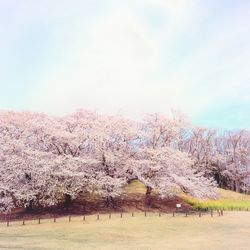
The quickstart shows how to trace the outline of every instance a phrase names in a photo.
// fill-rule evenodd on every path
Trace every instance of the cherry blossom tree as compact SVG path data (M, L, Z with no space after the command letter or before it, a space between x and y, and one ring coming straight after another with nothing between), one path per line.
M0 131L2 144L8 151L1 150L2 158L1 170L5 173L5 180L11 180L11 187L8 188L9 192L15 199L16 204L31 208L33 204L54 205L58 202L58 198L60 194L64 194L66 198L76 197L83 188L86 187L86 181L90 178L86 172L86 162L84 158L73 159L73 157L79 156L80 147L82 146L81 142L85 140L80 133L73 134L71 130L67 130L66 121L63 119L54 118L43 115L23 112L19 113L13 112L3 112L1 115ZM6 188L2 196L7 197ZM9 185L1 185L6 187Z
M80 110L72 114L61 117L55 117L39 113L4 111L0 111L0 211L9 212L13 207L20 206L31 208L35 206L53 206L65 199L65 205L69 205L72 199L76 199L85 192L96 193L105 199L107 206L114 206L114 197L122 195L125 185L134 179L139 179L146 187L146 203L149 204L151 192L154 188L161 197L170 197L179 189L198 198L211 197L216 197L214 177L220 186L223 179L224 186L240 191L248 190L250 181L249 157L250 153L249 132L245 131L229 132L222 136L217 136L216 131L205 128L198 128L191 125L185 115L174 111L170 118L160 114L147 114L142 122L136 122L116 115L110 116L97 114L89 111Z
M189 130L188 135L184 141L182 151L187 152L194 161L193 168L195 168L197 172L203 173L207 177L211 177L216 170L218 166L220 160L220 156L217 150L215 145L216 135L216 131L211 129L198 127L194 127Z
M199 198L208 197L215 197L216 193L214 188L215 184L213 180L205 178L202 174L196 173L196 169L192 168L194 164L187 153L183 153L177 149L183 137L184 131L187 125L182 118L180 123L158 114L151 114L146 117L142 126L143 130L143 138L137 165L139 166L137 173L138 177L145 185L147 189L146 192L146 204L149 204L149 199L152 189L156 189L162 197L170 196L174 194L175 190L178 188Z
M237 192L244 191L248 191L250 186L249 187L250 169L250 132L243 130L239 131L231 131L227 132L222 136L217 139L216 143L218 152L222 155L223 159L220 165L219 174L224 180L226 186Z
M60 187L61 192L64 192L65 204L67 208L70 204L72 199L78 196L81 191L79 186L83 187L86 183L86 165L85 158L89 161L89 140L90 130L93 125L96 115L90 111L79 110L79 111L71 115L63 117L50 117L39 124L35 119L32 125L34 132L32 134L37 149L54 154L57 159L56 166L60 171L56 170L57 176L57 182ZM82 176L82 180L79 180L80 176Z
M12 140L9 138L1 137L0 143L1 147L1 163L0 167L1 189L4 195L12 199L12 205L19 206L23 206L31 209L33 204L39 204L50 205L45 199L51 199L52 195L48 193L50 187L53 182L50 177L50 167L51 161L48 161L48 155L41 152L28 149L25 149L24 145L20 141L16 140Z
M105 197L108 206L113 206L113 198L120 195L123 191L124 185L131 179L135 178L133 168L132 169L133 156L135 155L136 141L138 139L137 128L136 124L129 120L116 116L99 116L95 123L90 135L91 153L91 158L96 160L96 164L94 168L96 174L94 180L96 181L95 185L99 193Z
M147 114L144 119L141 125L143 133L147 135L142 139L146 140L145 142L153 148L169 146L179 149L179 144L182 142L188 128L191 126L186 116L181 113L176 112L172 111L172 117L170 118L165 116L158 113Z

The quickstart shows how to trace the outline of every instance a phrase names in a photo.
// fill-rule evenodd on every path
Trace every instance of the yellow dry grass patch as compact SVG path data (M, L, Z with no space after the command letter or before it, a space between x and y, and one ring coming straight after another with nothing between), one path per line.
M241 209L243 210L250 209L250 197L249 195L237 193L229 190L219 189L218 188L219 198L217 199L209 199L202 201L194 198L188 195L182 194L178 195L186 202L196 208L208 208L212 209L223 208L228 210L235 209Z

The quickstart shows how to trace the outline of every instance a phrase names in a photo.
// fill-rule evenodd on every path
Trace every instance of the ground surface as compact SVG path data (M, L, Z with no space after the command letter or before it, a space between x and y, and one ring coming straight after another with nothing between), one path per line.
M0 249L58 249L62 250L79 249L107 249L111 250L118 249L149 249L200 249L205 250L209 249L232 250L250 249L250 212L238 212L225 212L224 216L215 215L212 219L209 214L203 215L200 219L197 215L193 216L185 217L183 215L174 217L170 214L164 214L160 217L156 214L149 214L145 218L143 213L135 213L135 218L128 214L124 214L122 219L119 214L113 215L110 220L107 215L101 215L98 221L96 215L87 216L84 222L81 217L73 217L70 223L68 217L57 219L56 223L51 220L42 220L39 226L37 221L27 221L23 227L22 222L12 222L8 228L5 223L0 223Z
M124 187L124 193L119 197L114 198L113 206L107 206L104 199L96 195L83 194L77 199L72 201L68 207L65 207L64 200L62 200L57 206L48 208L38 207L34 207L33 210L27 213L24 208L18 208L13 211L8 216L9 219L36 218L40 217L43 218L48 218L55 215L59 216L71 214L77 215L87 214L91 214L99 212L104 213L125 211L123 212L140 211L148 210L146 211L156 212L160 211L165 212L170 212L176 209L176 204L181 202L183 211L202 208L203 209L221 209L223 208L227 210L250 210L250 195L242 194L227 190L222 189L218 189L219 194L218 199L213 200L211 199L201 201L194 198L189 195L177 191L175 196L162 199L159 196L156 190L153 190L150 198L151 202L145 206L145 199L146 187L140 182L134 179L131 183ZM6 215L0 213L0 220L7 220Z
M179 192L176 193L176 200L172 199L173 202L169 201L169 202L164 204L162 208L167 207L175 207L175 202L178 201L179 203L191 205L193 208L200 208L219 209L223 208L229 210L233 209L234 210L250 210L250 195L239 193L232 191L218 188L218 199L213 199L199 200L194 198L189 195ZM135 180L125 187L125 192L128 197L138 197L142 200L144 199L144 195L146 191L145 186L141 183L139 181ZM157 193L154 190L153 194L157 197ZM161 203L163 202L158 202Z
M245 210L250 210L250 195L239 193L234 192L229 190L219 189L218 188L218 192L219 196L218 199L210 199L202 201L196 199L184 194L180 194L179 197L183 199L185 203L186 202L191 205L195 208L212 208L210 209L223 208L229 210L233 209L234 210L240 210L238 209Z

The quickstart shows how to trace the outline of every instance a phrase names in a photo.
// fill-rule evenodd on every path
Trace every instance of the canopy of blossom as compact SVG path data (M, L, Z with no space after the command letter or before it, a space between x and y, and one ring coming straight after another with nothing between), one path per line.
M122 194L125 185L133 179L138 179L148 188L157 190L161 197L168 197L172 195L179 189L198 198L216 197L215 181L220 185L227 185L232 188L237 187L237 191L246 190L250 185L249 172L250 154L249 131L229 132L223 136L217 136L216 131L204 128L193 127L184 115L175 112L171 118L158 114L148 114L140 123L118 116L106 116L83 110L79 110L75 113L64 117L54 117L39 113L4 111L0 111L0 212L8 212L15 207L28 207L32 205L53 206L66 196L74 199L86 192L97 193L107 200Z

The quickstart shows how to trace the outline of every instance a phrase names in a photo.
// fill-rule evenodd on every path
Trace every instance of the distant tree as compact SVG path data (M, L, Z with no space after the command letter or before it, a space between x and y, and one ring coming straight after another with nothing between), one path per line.
M224 178L227 187L237 192L245 191L249 191L250 167L250 132L243 130L239 131L230 131L225 133L224 135L217 139L216 143L218 152L222 155L223 161L221 162L219 170L221 178Z

